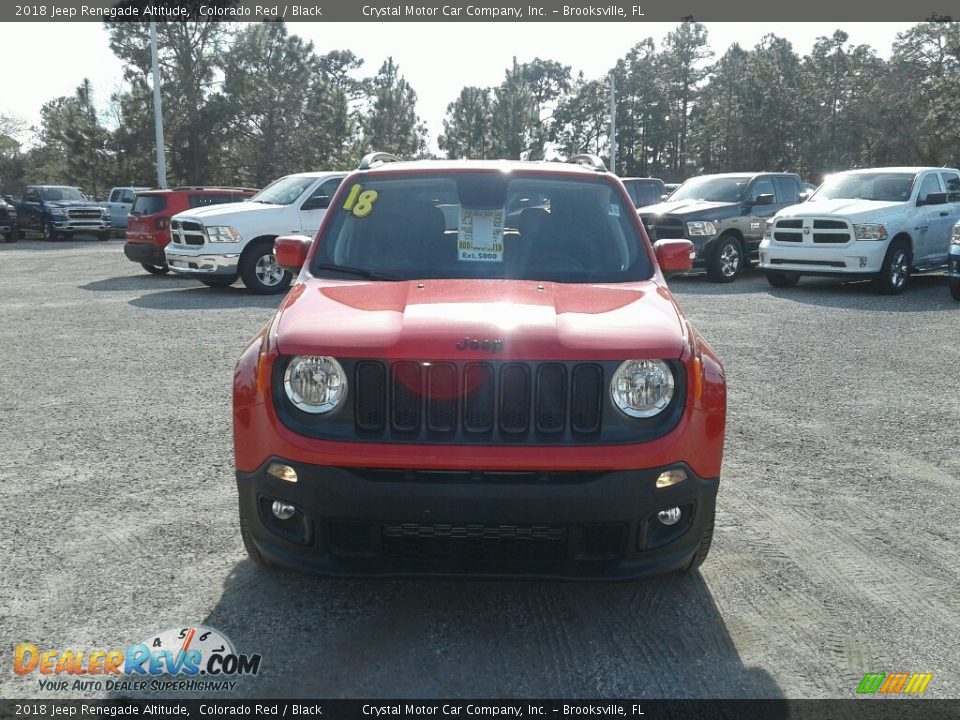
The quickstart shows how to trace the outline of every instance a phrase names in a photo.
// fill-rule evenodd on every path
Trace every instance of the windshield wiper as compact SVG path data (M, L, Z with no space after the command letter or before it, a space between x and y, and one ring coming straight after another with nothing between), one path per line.
M363 268L321 263L313 266L312 270L323 271L338 272L368 279L383 280L401 280L398 277L376 271L370 268Z

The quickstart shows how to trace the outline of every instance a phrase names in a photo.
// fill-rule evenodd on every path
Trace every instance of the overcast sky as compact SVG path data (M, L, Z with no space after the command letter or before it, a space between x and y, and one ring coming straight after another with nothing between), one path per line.
M659 46L665 34L677 26L673 23L289 23L290 31L314 42L317 53L347 48L365 60L364 74L374 74L386 57L392 55L418 94L418 110L428 127L433 149L448 105L465 85L490 86L499 84L514 55L521 62L537 57L560 61L591 78L601 76L638 41L651 35ZM122 64L109 49L107 33L100 23L0 23L0 65L3 69L3 92L0 96L0 112L16 114L32 125L39 122L39 109L46 100L71 93L85 76L92 81L99 106L106 106L111 92L122 85ZM807 54L818 36L829 35L840 26L855 44L870 44L882 57L888 57L896 34L910 27L911 23L707 23L711 48L719 57L734 41L749 49L766 33L774 33L791 41L798 53Z

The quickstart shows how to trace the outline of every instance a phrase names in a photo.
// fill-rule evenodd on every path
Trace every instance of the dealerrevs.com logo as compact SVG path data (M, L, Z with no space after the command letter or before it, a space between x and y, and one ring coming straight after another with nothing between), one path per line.
M196 626L170 629L152 635L124 650L116 649L73 650L43 649L31 643L17 644L14 655L14 673L22 676L37 675L40 691L124 691L193 690L202 691L233 690L237 684L235 678L246 675L256 675L260 670L261 654L238 654L230 640L214 629Z

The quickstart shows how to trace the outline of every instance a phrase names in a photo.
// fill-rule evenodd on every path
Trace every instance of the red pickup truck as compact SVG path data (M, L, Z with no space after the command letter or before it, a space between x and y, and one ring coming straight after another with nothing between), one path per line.
M623 184L592 156L579 156L568 163L400 161L373 153L341 184L315 240L297 235L276 240L278 263L300 274L274 317L244 350L235 370L233 416L241 537L253 560L329 575L440 575L628 578L700 566L710 548L725 433L726 397L724 371L714 352L682 315L663 278L690 269L692 246L688 240L665 240L651 246Z

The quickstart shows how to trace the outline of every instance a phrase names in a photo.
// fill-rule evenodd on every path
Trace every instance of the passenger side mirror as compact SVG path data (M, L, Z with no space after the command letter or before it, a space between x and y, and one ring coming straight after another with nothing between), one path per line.
M654 245L654 249L658 264L662 273L666 277L687 272L693 269L693 257L695 253L693 243L688 240L675 239L657 241Z
M330 197L325 195L323 196L314 196L305 201L301 207L301 210L308 210L325 209L329 207L330 203Z
M277 264L283 268L293 273L298 273L304 264L313 241L312 238L302 235L290 235L277 238L274 244L274 253L276 257Z
M664 201L668 199L670 194L671 193L665 193L660 196L661 201Z
M775 196L770 193L758 194L755 199L752 201L752 205L757 206L761 206L770 205L774 204Z
M798 196L798 203L803 203L807 201L811 197L812 193L810 191L801 192Z
M917 200L917 207L928 205L941 205L948 202L948 197L947 193L939 192L928 193L925 198L921 198Z

